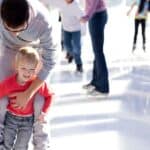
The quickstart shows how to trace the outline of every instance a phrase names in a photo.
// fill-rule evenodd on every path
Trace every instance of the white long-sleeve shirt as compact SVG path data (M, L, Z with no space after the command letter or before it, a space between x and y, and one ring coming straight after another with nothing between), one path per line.
M81 30L81 26L80 19L82 15L83 17L83 12L79 5L76 1L72 1L74 2L68 4L68 3L65 2L65 0L40 0L47 5L53 6L58 8L61 14L62 20L62 26L65 31L74 32L72 31L77 31Z

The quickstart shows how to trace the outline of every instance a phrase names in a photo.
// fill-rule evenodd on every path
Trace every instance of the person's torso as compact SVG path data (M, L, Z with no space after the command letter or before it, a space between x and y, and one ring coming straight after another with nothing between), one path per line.
M105 0L86 0L86 6L85 4L86 7L85 9L87 13L89 10L92 11L91 8L91 6L94 4L92 3L96 3L96 7L94 8L94 12L100 12L106 9L106 4Z
M12 99L13 100L17 97L9 97L9 102L7 106L7 110L13 114L19 116L29 116L33 115L33 103L34 97L28 101L27 105L23 108L21 108L13 107ZM10 84L6 86L10 89L8 89L8 93L12 94L16 92L22 92L29 88L30 84L31 86L32 81L30 81L23 85L18 84L16 80L16 75L12 76L8 81L10 82L6 82ZM20 100L21 102L21 99Z
M71 31L77 31L81 30L80 19L80 18L83 14L82 10L80 9L79 4L75 1L70 4L63 3L65 4L60 8L61 18L62 16L62 22L63 28L66 32L67 31L73 32Z
M143 10L139 13L137 13L136 12L135 18L138 19L146 19L147 17L148 6L148 2L146 1L144 4ZM136 0L137 8L137 12L138 12L138 10L141 0Z

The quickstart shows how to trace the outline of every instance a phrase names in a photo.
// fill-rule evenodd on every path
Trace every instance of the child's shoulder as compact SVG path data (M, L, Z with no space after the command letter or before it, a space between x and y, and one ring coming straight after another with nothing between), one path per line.
M11 84L12 81L16 81L16 78L17 74L13 74L11 75L6 77L2 82L6 82L10 84Z
M53 94L53 90L49 84L45 82L43 82L43 83L38 91L41 93L46 93Z

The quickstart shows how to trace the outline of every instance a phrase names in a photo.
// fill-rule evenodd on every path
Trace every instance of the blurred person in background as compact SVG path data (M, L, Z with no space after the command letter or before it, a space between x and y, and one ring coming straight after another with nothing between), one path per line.
M103 50L104 44L104 36L105 26L107 22L107 10L105 2L105 0L84 0L85 8L85 15L81 18L81 22L85 23L86 22L88 21L89 30L90 34L93 51L94 55L93 72L91 81L86 85L83 86L83 88L87 90L87 93L94 96L98 95L105 96L109 93L109 81L107 65L105 58L104 49Z
M134 0L128 12L127 11L127 15L130 15L131 12L135 6L137 6L137 10L136 8L134 23L135 21L134 25L135 27L134 36L133 43L132 52L134 52L135 48L136 50L137 38L139 27L139 25L141 25L142 33L143 47L142 47L145 52L146 48L146 23L148 15L149 0Z

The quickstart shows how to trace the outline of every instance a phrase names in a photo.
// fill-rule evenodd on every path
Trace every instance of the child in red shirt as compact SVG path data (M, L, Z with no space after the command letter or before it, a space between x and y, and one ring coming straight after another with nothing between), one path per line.
M13 100L14 102L15 97L9 97L9 102L7 106L7 110L5 118L4 137L4 147L7 149L15 149L26 150L28 149L28 145L32 132L33 125L34 119L34 106L33 108L34 100L34 95L28 102L26 106L23 108L17 107L15 106ZM15 62L16 74L13 75L9 77L0 83L0 98L4 96L8 96L15 92L24 91L27 89L36 78L36 75L40 69L40 63L41 65L40 57L37 51L30 47L24 47L19 50L19 51L16 56ZM45 123L46 119L45 121L46 114L51 104L52 97L52 93L49 90L45 82L43 84L38 91L38 93L42 95L44 98L44 104L42 108L42 111L38 118L38 122Z

